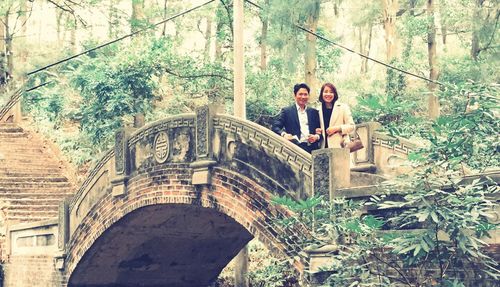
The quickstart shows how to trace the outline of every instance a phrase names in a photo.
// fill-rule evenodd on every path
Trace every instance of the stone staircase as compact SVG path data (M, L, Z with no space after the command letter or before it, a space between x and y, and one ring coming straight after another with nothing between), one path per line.
M65 167L48 145L34 133L26 131L18 125L13 123L0 123L0 216L3 220L3 224L8 226L13 224L31 222L56 218L58 214L58 204L66 197L72 195L75 187L65 175Z

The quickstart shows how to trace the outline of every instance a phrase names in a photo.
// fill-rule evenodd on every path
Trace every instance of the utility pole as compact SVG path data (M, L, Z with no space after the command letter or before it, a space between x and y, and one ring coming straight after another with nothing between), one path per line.
M233 61L234 69L233 67L234 79L234 115L239 118L246 119L246 109L245 86L244 43L244 0L233 0L233 33L234 37L233 48ZM248 287L248 280L247 276L248 272L248 248L246 245L236 257L235 276L235 287Z

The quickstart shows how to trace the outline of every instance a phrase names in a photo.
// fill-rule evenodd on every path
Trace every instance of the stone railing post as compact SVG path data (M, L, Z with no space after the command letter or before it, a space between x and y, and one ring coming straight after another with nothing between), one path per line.
M350 155L348 149L340 148L328 148L326 149L316 150L312 152L313 170L312 174L313 176L313 194L321 194L326 196L331 200L334 196L335 190L339 188L350 187Z
M212 144L212 140L214 131L213 124L213 117L218 113L224 111L220 105L209 105L203 106L196 109L195 130L196 139L195 143L196 151L196 162L191 163L190 167L193 168L192 184L195 185L211 184L211 167L216 164L213 155L214 153Z
M70 227L69 222L70 218L69 209L69 199L66 199L59 203L58 238L58 247L59 251L55 254L54 259L54 265L57 270L62 270L65 268L66 250L70 237Z
M130 166L130 157L128 145L128 140L130 133L129 129L123 128L115 132L115 145L114 149L115 157L115 169L114 176L111 180L112 188L112 196L120 196L126 194L126 187L128 179Z
M356 166L360 165L373 164L374 162L374 150L372 141L374 132L381 127L381 124L377 122L367 122L356 125L356 129L364 146L364 148L354 153L353 152L354 161Z
M0 122L18 123L22 120L21 105L21 97L24 92L24 88L20 88L12 95L7 103L5 103L5 106L0 106Z

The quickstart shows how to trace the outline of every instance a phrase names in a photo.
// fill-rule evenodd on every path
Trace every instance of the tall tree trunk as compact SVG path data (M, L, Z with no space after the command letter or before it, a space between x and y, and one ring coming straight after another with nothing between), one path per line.
M410 33L406 39L402 55L402 58L404 63L408 63L410 60L411 53L413 46L413 34ZM408 12L411 18L415 18L415 12L416 0L410 0L409 2L408 0L409 8L409 12Z
M20 5L20 14L21 28L20 33L23 38L23 41L26 42L27 40L27 27L28 19L27 14L28 16L27 0L21 0ZM28 55L28 51L25 44L22 48L18 48L20 67L26 67L26 64Z
M442 41L443 45L446 45L447 35L447 26L446 22L443 22L441 25Z
M210 59L210 52L212 41L212 21L211 16L207 16L209 17L206 17L206 24L205 35L205 39L204 56L205 62L208 62Z
M313 98L316 94L317 81L316 76L317 53L316 51L317 41L317 37L307 32L306 37L305 62L305 81L311 89L311 95ZM320 0L314 0L314 7L308 17L306 23L306 28L312 32L316 32L317 30L320 11Z
M62 25L63 15L64 11L59 9L55 11L56 15L56 24L57 42L57 46L62 48L64 40L64 35L62 27Z
M485 0L475 0L475 5L472 20L472 29L471 50L471 57L477 62L478 58L480 52L479 41L479 32L481 21L480 22L481 16L481 11L483 4Z
M116 0L109 0L108 23L108 37L111 39L116 37L118 33L117 34L117 30L116 26L118 25L117 14L117 10L116 5L117 7L118 1Z
M396 14L399 8L398 0L381 0L383 9L383 25L385 33L386 51L386 57L388 62L391 62L396 57L397 53L397 46L396 23Z
M223 17L218 14L221 14L216 11L216 21L215 42L215 60L218 61L222 60L222 45L223 39L221 39L222 31L224 25L223 21ZM223 5L221 3L217 9L224 9L221 6Z
M372 23L368 23L368 30L367 28L368 33L367 37L363 41L363 27L359 27L359 32L360 52L364 55L369 56L369 54L371 47L372 35L373 27ZM366 74L368 71L368 59L362 56L361 61L361 71L360 69L361 74Z
M136 31L142 28L143 24L144 19L145 21L144 6L144 0L132 0L132 5L131 26L131 31Z
M70 26L70 48L73 52L74 54L77 50L76 35L78 23L76 17L70 14L68 14L68 21L73 24L71 25Z
M434 16L434 0L427 0L427 6L428 28L428 52L429 74L429 78L435 82L438 78L438 73L436 49L436 44L435 40L436 36L436 30ZM439 115L439 102L437 97L435 93L437 86L435 83L430 82L428 85L429 91L429 98L428 107L429 117L432 119L436 119Z
M260 68L262 71L267 69L267 43L268 27L269 21L267 17L268 16L261 16L262 27L261 27L260 48ZM269 6L269 0L266 0L265 3L266 6Z
M5 26L3 22L0 22L0 86L4 85L7 81L7 75L6 54L6 44L5 46L6 40L5 42L6 35L5 30ZM3 14L2 17L3 19Z
M166 19L167 17L167 11L168 13L167 7L168 1L166 0L164 0L163 7L163 19ZM164 24L163 22L162 33L161 35L164 36L166 35L166 28L167 22L165 22Z
M13 54L12 37L10 29L11 29L9 21L9 16L12 6L11 6L6 10L5 15L3 20L4 24L4 41L5 45L3 50L5 55L4 58L5 67L4 65L5 73L5 81L7 82L12 78L13 74L14 65Z

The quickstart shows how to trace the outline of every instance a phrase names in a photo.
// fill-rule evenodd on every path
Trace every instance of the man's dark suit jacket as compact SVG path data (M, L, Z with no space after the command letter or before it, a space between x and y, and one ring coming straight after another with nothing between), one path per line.
M280 135L284 131L289 134L296 135L300 139L301 132L300 129L300 124L298 116L298 112L295 104L288 107L283 108L278 116L273 123L272 130L276 133ZM313 108L307 107L306 111L308 119L309 134L316 134L316 128L320 128L319 111ZM314 145L318 144L322 138L320 136L320 140L315 143Z

